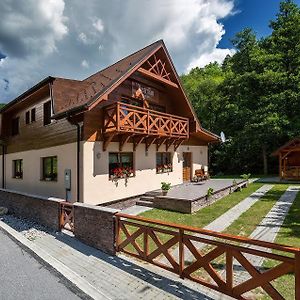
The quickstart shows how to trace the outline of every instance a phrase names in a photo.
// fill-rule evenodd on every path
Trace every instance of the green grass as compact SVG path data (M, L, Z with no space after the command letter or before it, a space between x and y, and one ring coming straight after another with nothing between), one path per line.
M296 198L288 213L280 230L276 238L275 242L278 243L300 248L300 193L298 193ZM278 279L273 283L275 288L279 290L282 294L285 299L295 299L295 295L294 291L295 287L294 282L294 277L292 273L287 275L283 276ZM273 261L268 260L264 263L263 267L269 268L273 267L277 264Z
M190 226L203 228L210 223L240 202L250 195L264 184L258 183L251 183L248 187L243 189L239 192L235 192L223 198L204 208L193 214L185 214L177 212L173 212L159 209L154 209L141 214L140 216L157 220L161 220L173 223L182 224Z
M281 196L285 191L289 185L283 184L277 184L270 190L257 202L251 207L246 211L223 232L235 235L245 236L249 236L255 229Z
M223 198L204 208L193 214L185 214L177 212L173 212L165 210L158 209L154 209L138 215L148 218L160 221L160 220L169 222L174 223L187 225L200 228L204 227L250 195L264 184L258 183L252 183L246 188L242 189L242 191L235 192ZM161 242L166 242L172 237L169 235L158 233L158 236ZM141 235L140 237L135 240L142 250L143 248L143 239ZM137 230L137 227L126 226L130 233L132 233ZM153 250L157 247L151 239L149 245L150 250ZM131 252L136 252L132 245L128 245L125 249ZM121 234L121 241L125 238L125 234ZM162 226L155 226L158 227L165 228Z

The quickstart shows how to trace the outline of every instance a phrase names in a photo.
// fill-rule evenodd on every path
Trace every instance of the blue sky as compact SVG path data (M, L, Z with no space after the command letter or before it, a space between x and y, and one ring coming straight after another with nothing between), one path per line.
M223 24L226 32L218 46L222 48L228 48L232 46L230 40L235 34L241 30L246 27L251 27L256 33L258 37L266 36L272 32L268 26L270 20L275 18L278 11L279 7L280 0L235 0L235 9L237 12L234 16L229 16L222 20L220 20ZM300 4L300 0L294 0L299 6Z

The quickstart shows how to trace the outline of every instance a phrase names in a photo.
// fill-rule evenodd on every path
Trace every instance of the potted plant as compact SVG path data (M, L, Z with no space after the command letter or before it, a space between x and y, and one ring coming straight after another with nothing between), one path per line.
M162 195L165 196L166 196L171 187L171 183L161 182Z

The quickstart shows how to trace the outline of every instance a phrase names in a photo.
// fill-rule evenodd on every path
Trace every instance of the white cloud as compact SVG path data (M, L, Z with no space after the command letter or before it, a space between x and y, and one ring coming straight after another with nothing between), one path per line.
M215 62L222 63L226 56L228 55L232 56L235 52L235 50L233 49L226 49L214 48L212 52L204 53L199 56L201 57L199 57L194 60L188 65L187 70L188 71L195 67L203 67L211 62Z
M85 68L89 68L89 64L87 60L84 59L81 63L81 66Z
M0 5L0 52L6 55L6 59L0 61L0 80L9 80L8 88L4 89L2 83L0 89L0 101L6 101L10 100L34 84L39 80L49 75L78 79L83 78L128 54L158 39L164 39L180 74L192 66L201 66L213 60L221 61L227 53L232 53L232 49L218 49L217 46L225 31L219 20L234 13L234 0L140 0L116 1L94 0L85 1L79 0L66 1L62 0L1 0Z
M104 31L104 25L101 19L96 19L93 23L93 27L98 31L101 33Z

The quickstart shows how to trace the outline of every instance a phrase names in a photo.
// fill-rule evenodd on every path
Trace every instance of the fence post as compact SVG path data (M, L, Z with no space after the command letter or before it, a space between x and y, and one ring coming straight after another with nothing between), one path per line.
M184 278L183 269L184 271L184 244L183 240L184 234L184 230L181 228L179 228L179 274L181 278Z
M119 221L120 221L118 216L116 214L115 217L115 248L117 253L119 250L119 242L120 226Z
M144 256L146 260L147 260L147 259L149 252L149 246L148 231L150 229L146 228L143 230L145 230L144 233Z
M296 300L300 300L300 251L298 251L295 255L295 298Z
M228 292L232 293L233 283L233 258L232 251L231 249L227 249L226 252L226 284Z

